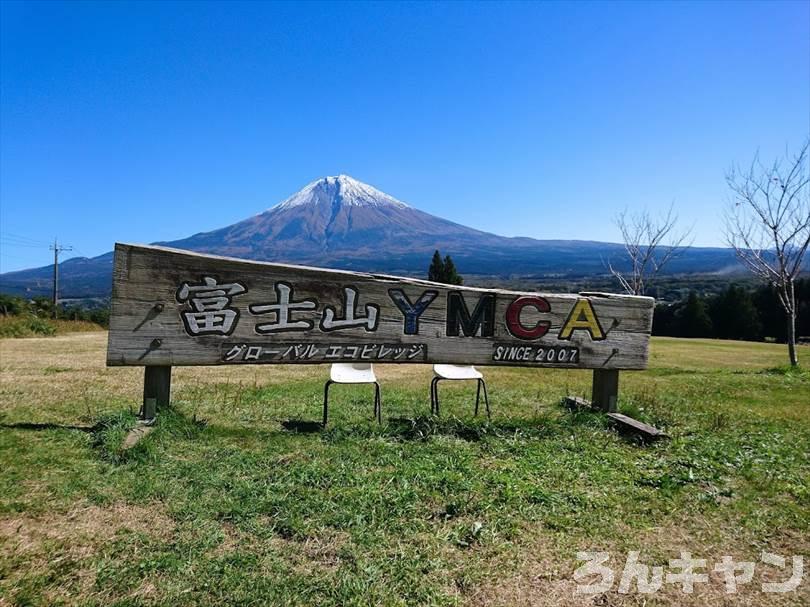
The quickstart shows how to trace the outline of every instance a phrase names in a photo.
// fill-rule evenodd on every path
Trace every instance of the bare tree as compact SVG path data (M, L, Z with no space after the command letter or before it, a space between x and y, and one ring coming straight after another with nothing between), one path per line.
M625 271L618 269L609 261L607 265L612 275L616 278L627 293L634 295L643 295L657 276L670 261L681 253L688 246L685 242L691 233L691 229L680 231L676 230L678 218L671 205L666 214L658 218L654 217L646 210L636 214L630 214L626 211L621 212L614 220L621 233L629 268Z
M734 196L726 216L726 238L730 246L734 248L737 257L754 275L775 287L782 307L787 317L787 338L790 364L796 366L798 362L795 344L796 304L794 286L795 279L802 270L803 259L810 243L810 191L807 167L809 138L795 156L786 153L784 158L777 159L772 165L764 165L756 155L747 172L734 166L725 178Z

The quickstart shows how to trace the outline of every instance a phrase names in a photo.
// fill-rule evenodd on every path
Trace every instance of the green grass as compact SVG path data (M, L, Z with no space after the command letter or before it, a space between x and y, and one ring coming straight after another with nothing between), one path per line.
M102 328L98 325L89 321L53 320L26 313L14 316L0 316L0 338L13 338L47 336L76 332L98 331Z
M121 452L121 441L134 424L140 377L136 370L104 369L103 335L1 342L0 433L0 604L39 605L319 605L594 604L572 594L576 551L605 549L622 558L626 550L639 550L648 564L664 564L682 549L715 561L724 554L755 561L763 549L785 555L808 554L810 527L810 375L779 366L786 354L779 345L664 339L654 339L650 371L621 374L621 411L665 429L673 439L645 447L616 434L598 413L568 413L558 404L564 394L588 394L588 372L486 369L493 410L493 421L472 417L473 386L441 385L442 419L428 417L429 367L381 367L384 425L373 423L370 387L335 386L327 430L317 427L326 367L211 369L181 369L175 376L173 409L161 412L155 431L130 451ZM656 595L605 594L597 604L716 604L727 597L716 578L688 597L669 588ZM740 598L755 604L807 604L807 580L797 594L762 595L754 582ZM78 352L70 357L49 353L55 339Z
M9 338L19 337L44 336L52 335L56 333L56 324L47 319L41 318L30 314L16 316L6 316L0 317L0 337Z

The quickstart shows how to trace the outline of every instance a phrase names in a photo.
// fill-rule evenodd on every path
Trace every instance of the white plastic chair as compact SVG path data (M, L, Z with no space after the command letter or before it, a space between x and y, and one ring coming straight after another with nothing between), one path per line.
M481 390L483 386L486 410L488 419L491 419L490 409L485 381L482 374L472 366L467 366L444 364L434 364L433 369L435 375L431 383L431 413L438 416L439 412L438 383L442 380L477 380L477 389L474 415L478 415Z
M330 379L325 383L323 413L323 425L326 426L328 417L328 400L329 388L333 383L348 384L356 384L371 383L375 384L374 409L375 416L379 424L381 421L381 400L380 387L374 372L372 364L368 363L332 363L330 373Z

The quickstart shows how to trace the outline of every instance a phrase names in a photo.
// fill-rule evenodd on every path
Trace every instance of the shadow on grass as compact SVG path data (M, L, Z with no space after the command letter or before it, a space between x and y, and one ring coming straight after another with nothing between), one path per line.
M295 433L317 433L324 429L322 422L304 420L292 419L290 420L282 420L280 423L285 430Z
M421 416L413 418L402 417L396 418L389 418L383 432L387 436L403 440L425 440L436 435L451 436L470 442L479 442L487 436L499 433L500 427L489 422L466 421L456 417L440 418L433 416Z
M480 418L465 420L452 416L444 418L433 416L401 417L387 418L381 427L374 424L354 426L341 426L329 427L322 432L322 439L329 442L353 438L379 437L405 441L426 441L436 437L453 437L469 442L480 442L490 438L505 438L540 439L554 436L566 432L573 426L605 427L604 421L597 415L584 413L575 415L558 416L551 414L522 419L501 420L494 422Z
M810 380L810 369L801 366L781 365L781 366L760 370L759 373L765 375L782 376L793 379Z
M97 432L101 425L97 423L91 426L85 425L72 425L52 423L42 423L21 422L17 423L0 423L0 428L10 429L38 431L57 430L73 430L91 433Z
M480 419L466 420L455 417L440 418L433 416L399 417L384 418L381 426L372 420L349 424L331 421L325 428L320 421L297 419L277 420L282 429L277 430L238 426L210 425L206 431L218 436L261 436L265 441L280 435L318 435L326 442L360 439L387 439L407 441L425 441L435 437L453 437L470 442L479 442L489 437L529 437L538 438L558 434L561 426L584 425L593 425L594 415L588 420L586 414L561 420L544 417L528 418L524 420L506 420L495 423Z
M81 429L92 433L94 447L104 459L119 464L151 456L170 440L194 440L207 436L207 440L215 443L221 439L243 438L251 442L269 442L284 436L294 439L296 435L315 437L329 443L363 440L428 441L437 438L454 438L473 443L494 439L540 440L569 435L576 428L587 428L593 430L607 430L608 426L602 414L587 412L561 413L554 410L524 418L501 418L494 422L483 417L464 419L453 416L441 417L433 416L391 417L384 420L382 426L371 420L347 424L334 423L324 427L320 421L300 419L278 419L276 428L250 425L211 423L171 407L158 411L156 429L149 439L127 453L121 450L122 441L138 420L131 414L112 414L100 419L94 427Z

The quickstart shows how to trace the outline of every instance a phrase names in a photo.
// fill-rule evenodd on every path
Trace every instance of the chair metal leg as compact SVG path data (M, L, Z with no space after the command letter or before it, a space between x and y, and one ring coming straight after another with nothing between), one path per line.
M328 417L328 396L330 384L334 383L330 380L328 380L325 385L324 393L323 412L323 426L325 427L327 423Z
M374 406L375 416L379 424L381 424L381 393L379 383L375 382L375 395Z
M491 420L491 416L490 407L489 403L487 390L486 385L484 379L480 380L482 387L483 385L485 403L488 420L492 421Z
M482 389L483 391L485 405L488 420L491 420L491 413L486 384L483 379L477 379L477 385L474 415L477 416L480 408L480 400ZM439 381L443 378L437 376L432 379L430 387L431 409L431 415L439 416L440 412L438 388Z
M439 400L438 387L439 377L435 377L431 382L432 390L432 414L438 417L440 414Z

